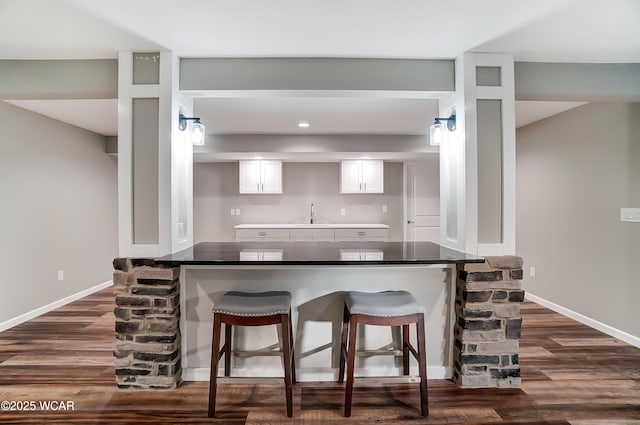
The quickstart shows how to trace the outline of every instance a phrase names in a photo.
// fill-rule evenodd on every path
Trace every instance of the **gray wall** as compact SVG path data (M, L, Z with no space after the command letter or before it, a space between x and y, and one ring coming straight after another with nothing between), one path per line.
M384 194L344 195L339 194L339 163L283 163L283 195L240 195L238 191L239 179L237 161L226 163L194 163L194 242L209 241L232 241L234 237L233 225L242 224L275 223L306 223L309 219L310 203L315 203L317 223L381 223L390 225L389 240L403 240L403 175L402 164L385 162L384 171ZM240 208L241 216L230 216L230 208ZM346 208L346 216L340 216L340 208ZM382 213L382 205L388 205L387 213Z
M0 99L118 99L118 61L114 59L96 59L94 60L0 60Z
M525 259L525 289L531 293L608 325L640 337L640 317L637 304L640 297L637 263L640 258L640 223L620 222L620 207L640 207L640 103L592 103L518 129L517 136L517 253ZM528 277L529 266L536 267L536 278Z
M117 255L117 178L116 159L105 153L105 138L95 134L5 103L0 101L0 179L2 236L0 240L0 262L2 293L0 304L0 323L111 279L113 258ZM64 270L64 282L57 282L57 270Z

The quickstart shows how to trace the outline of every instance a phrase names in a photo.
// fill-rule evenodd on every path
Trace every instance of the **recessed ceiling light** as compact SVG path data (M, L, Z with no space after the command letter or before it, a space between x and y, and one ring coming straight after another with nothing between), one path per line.
M299 122L298 125L299 128L307 128L311 125L307 122Z

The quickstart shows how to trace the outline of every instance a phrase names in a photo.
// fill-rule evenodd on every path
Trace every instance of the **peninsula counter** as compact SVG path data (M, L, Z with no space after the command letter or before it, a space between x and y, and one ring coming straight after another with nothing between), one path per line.
M517 364L517 342L502 344L496 359L487 355L469 358L466 353L479 347L467 347L468 338L496 342L504 339L509 326L507 317L498 318L492 311L494 302L507 306L519 297L519 288L505 289L517 275L510 272L518 261L495 261L513 257L495 257L489 261L427 242L221 242L197 244L191 248L156 259L115 259L115 269L117 334L116 369L118 386L130 388L173 387L183 380L207 380L209 375L212 308L218 297L228 290L260 291L267 290L289 290L293 296L292 310L295 339L295 359L299 381L333 381L337 372L344 290L377 291L405 289L415 294L426 306L428 374L433 379L454 377L461 385L494 386L496 381L520 382ZM232 376L278 376L282 371L279 357L239 357L232 364ZM272 347L278 341L275 326L271 331L255 328L233 328L238 351ZM378 376L398 374L401 366L395 359L385 356L359 359L357 374ZM393 347L398 341L399 335L389 333L388 328L366 327L366 349ZM480 360L490 362L482 365L485 373L478 373L469 365ZM471 288L466 281L476 286L484 280L486 288ZM512 370L503 377L505 366ZM486 383L480 382L479 375L486 377ZM504 308L497 313L504 315Z

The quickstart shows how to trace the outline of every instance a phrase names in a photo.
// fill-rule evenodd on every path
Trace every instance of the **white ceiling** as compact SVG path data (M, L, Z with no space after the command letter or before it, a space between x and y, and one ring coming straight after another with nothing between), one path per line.
M194 103L194 114L205 122L208 133L224 134L243 133L310 134L425 134L438 111L437 99L413 99L367 98L291 97L261 98L240 98L232 99L214 98L196 99ZM303 121L309 123L309 128L299 128L297 124Z
M516 61L582 62L640 62L640 0L528 0L439 0L322 0L181 0L108 0L0 0L0 59L71 59L116 58L118 51L149 51L167 49L182 57L363 57L386 58L456 58L466 51L512 53ZM416 134L424 131L434 116L432 102L423 100L320 98L198 99L194 107L207 125L207 132L264 132L297 133L296 122L306 118L312 124L307 133L348 133ZM117 107L113 101L30 100L13 103L108 136L116 134ZM522 123L576 105L563 102L517 102L517 122ZM532 118L529 111L544 111Z
M454 58L466 51L512 53L517 61L601 62L640 62L640 3L636 0L451 0L348 0L234 0L108 0L0 0L0 59L115 58L118 51L158 49L168 49L183 57L368 57L391 58Z

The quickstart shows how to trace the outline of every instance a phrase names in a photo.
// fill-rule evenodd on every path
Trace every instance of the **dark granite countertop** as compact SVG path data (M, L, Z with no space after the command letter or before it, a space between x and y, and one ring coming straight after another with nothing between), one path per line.
M446 248L432 242L202 242L184 250L156 259L155 263L169 265L328 265L389 265L483 263L483 258Z

